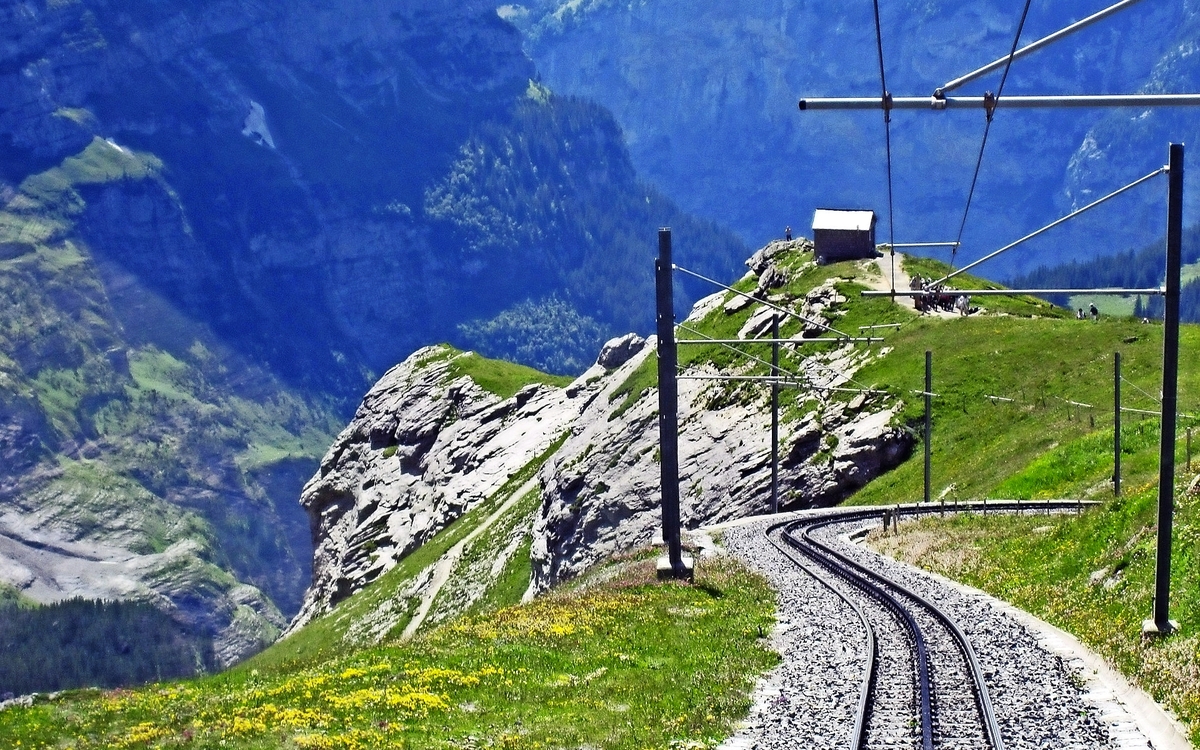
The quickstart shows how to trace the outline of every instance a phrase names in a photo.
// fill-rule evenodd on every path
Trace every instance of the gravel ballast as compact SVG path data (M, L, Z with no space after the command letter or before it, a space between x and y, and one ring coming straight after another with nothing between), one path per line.
M847 534L878 523L860 521L832 526L821 532L825 542L933 602L957 622L970 639L983 669L1006 748L1017 750L1069 750L1155 747L1137 727L1135 717L1102 696L1112 694L1089 684L1095 670L1085 671L1080 660L1072 660L1043 647L1043 639L991 598L880 555L851 541ZM853 727L865 661L864 631L855 614L841 599L776 549L766 537L766 529L781 519L777 517L722 527L725 549L767 577L779 594L779 623L772 641L784 661L760 683L753 707L742 729L721 746L727 750L794 748L798 741L811 748L845 748Z

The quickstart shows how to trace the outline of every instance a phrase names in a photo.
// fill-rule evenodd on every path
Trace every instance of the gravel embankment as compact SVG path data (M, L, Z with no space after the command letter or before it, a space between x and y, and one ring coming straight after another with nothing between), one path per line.
M779 626L773 641L784 660L760 688L746 727L721 747L731 750L743 748L794 748L798 739L811 748L845 748L854 721L864 660L863 631L852 611L836 596L785 557L765 538L766 521L725 529L723 540L727 550L767 577L779 593ZM1006 747L1010 750L1103 750L1116 747L1097 707L1086 700L1083 681L1062 658L1043 649L1033 633L980 597L955 589L915 569L838 537L864 523L832 527L823 533L856 559L933 602L960 625L972 642L984 672Z

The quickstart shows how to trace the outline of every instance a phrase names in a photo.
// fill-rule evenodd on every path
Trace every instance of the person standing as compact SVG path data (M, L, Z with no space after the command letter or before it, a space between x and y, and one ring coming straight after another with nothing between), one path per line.
M1094 303L1091 303L1089 309L1090 315L1093 322L1098 322L1099 313L1098 309Z
M785 229L785 241L792 241L792 231L790 225L787 225Z

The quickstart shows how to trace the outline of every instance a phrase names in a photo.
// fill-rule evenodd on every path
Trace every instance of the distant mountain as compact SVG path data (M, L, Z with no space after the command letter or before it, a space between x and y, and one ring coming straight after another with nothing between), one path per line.
M881 95L872 5L820 0L637 0L529 0L500 9L520 28L544 83L560 93L586 96L610 108L627 134L636 168L686 209L731 227L751 245L781 236L785 225L805 230L815 207L871 207L881 214L880 241L889 238L882 112L798 112L799 97ZM977 258L1165 164L1167 141L1200 144L1200 119L1195 110L997 111L959 261ZM1014 64L1004 91L1009 94L1199 92L1200 73L1194 59L1200 36L1200 10L1192 3L1144 2ZM895 95L929 96L935 88L1009 52L1023 3L989 0L904 2L880 3L888 88ZM896 242L953 241L957 236L985 122L983 111L894 112L892 132ZM981 268L994 279L1056 262L1138 248L1164 233L1165 181L1150 184ZM1108 0L1036 1L1032 5L1021 40L1028 43L1107 6ZM1187 180L1189 216L1200 207L1200 171L1192 169ZM998 71L956 92L976 96L999 87Z
M658 226L674 225L684 262L715 275L731 277L746 249L733 234L685 214L638 178L616 123L600 106L541 87L516 30L487 3L414 0L316 2L38 1L0 3L0 325L0 581L43 603L73 598L149 601L171 616L209 664L228 665L269 643L298 608L310 578L311 536L298 496L339 425L377 373L427 343L449 340L551 369L578 372L590 365L598 344L613 333L650 329L653 313L651 274Z

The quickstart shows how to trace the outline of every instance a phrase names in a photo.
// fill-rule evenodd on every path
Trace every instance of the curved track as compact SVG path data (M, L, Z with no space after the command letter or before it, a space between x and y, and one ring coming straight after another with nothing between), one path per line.
M839 551L839 536L892 513L910 515L939 512L945 509L908 506L894 509L858 509L776 524L768 529L767 538L780 552L840 598L861 622L867 639L857 718L848 744L849 749L882 748L980 750L1004 750L1004 742L993 710L984 675L969 639L958 625L933 603ZM1077 508L1075 503L990 503L956 506L956 510L1024 511L1034 507L1048 511Z

